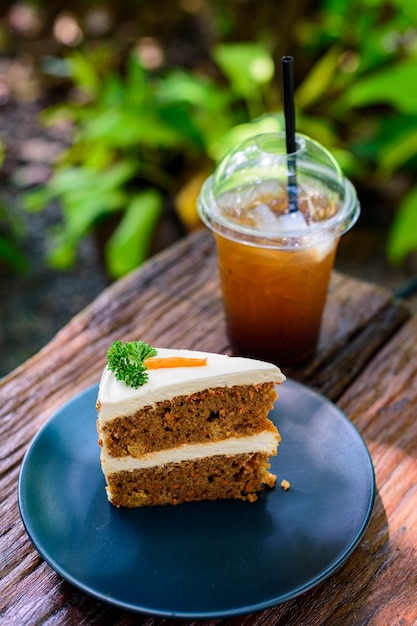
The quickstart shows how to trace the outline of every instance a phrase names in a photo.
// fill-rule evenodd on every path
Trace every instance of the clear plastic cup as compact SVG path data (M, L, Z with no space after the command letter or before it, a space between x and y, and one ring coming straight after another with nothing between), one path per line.
M228 336L235 353L264 359L280 364L301 363L314 355L319 337L322 316L339 237L353 226L359 216L360 208L355 189L342 173L336 161L324 147L306 136L296 134L297 152L286 155L285 133L270 133L253 137L235 148L222 160L214 174L205 181L198 200L199 215L205 224L213 231L216 241ZM295 165L298 212L289 212L289 180L293 185Z

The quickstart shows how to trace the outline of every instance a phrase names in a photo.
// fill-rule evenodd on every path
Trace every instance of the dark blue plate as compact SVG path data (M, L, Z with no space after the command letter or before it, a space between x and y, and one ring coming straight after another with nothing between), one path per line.
M288 379L279 389L280 398L271 414L282 435L278 456L272 460L272 471L279 476L276 488L264 492L256 503L233 501L206 502L140 509L117 509L107 502L97 443L95 404L98 386L89 388L61 408L36 435L24 458L19 481L19 503L22 518L30 539L44 560L66 580L93 597L127 610L162 616L190 619L224 617L253 612L284 602L310 589L330 576L351 554L363 536L371 515L375 494L375 482L372 462L361 436L343 413L324 397ZM285 491L278 485L283 478L291 482L291 490Z

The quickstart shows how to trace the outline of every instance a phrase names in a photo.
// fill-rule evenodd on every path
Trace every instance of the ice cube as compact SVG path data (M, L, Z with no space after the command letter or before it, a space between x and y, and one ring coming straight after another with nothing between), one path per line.
M278 197L283 193L283 189L282 184L277 180L273 179L269 179L261 182L256 185L256 191L257 199L262 201L268 198L274 198Z
M272 180L267 180L260 183L245 185L224 193L215 199L219 207L224 210L237 209L241 209L248 210L269 198L274 198L279 197L282 193L282 187L278 181Z
M286 213L281 215L277 218L279 223L279 230L283 232L295 231L299 231L307 229L308 225L304 216L301 211L293 211L295 212Z
M279 221L280 217L273 212L266 204L259 204L253 209L251 213L255 220L256 227L260 230L264 230L270 232L282 232Z
M283 233L293 231L299 231L308 228L308 226L303 214L299 211L291 213L282 214L278 214L271 210L269 206L265 204L259 204L253 209L252 214L255 219L256 227L260 229L275 233Z

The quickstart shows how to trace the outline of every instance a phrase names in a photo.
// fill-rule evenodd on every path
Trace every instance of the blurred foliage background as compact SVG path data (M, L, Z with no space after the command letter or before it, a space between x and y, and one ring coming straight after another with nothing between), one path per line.
M46 262L62 271L74 265L82 238L95 235L110 280L123 275L146 259L162 220L169 216L179 236L199 226L194 204L202 182L228 149L251 134L283 128L280 64L282 54L294 55L297 128L327 146L359 190L364 224L387 224L386 255L391 263L402 264L417 250L417 187L415 173L417 162L417 3L413 0L170 0L81 1L75 2L28 0L23 2L4 2L0 11L0 116L20 101L39 103L39 118L50 148L32 142L17 154L12 133L4 133L1 142L0 259L17 273L26 269L22 243L24 236L12 204L3 200L9 191L26 212L43 211L52 203L59 203L60 217L46 232L47 249ZM31 146L37 167L27 166Z

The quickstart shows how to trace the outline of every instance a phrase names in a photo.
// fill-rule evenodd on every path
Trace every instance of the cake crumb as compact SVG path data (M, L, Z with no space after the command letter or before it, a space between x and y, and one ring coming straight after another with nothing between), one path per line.
M264 479L264 483L270 488L273 489L275 486L277 478L276 475L273 474L268 472Z
M290 482L288 480L284 479L283 479L280 484L284 491L286 491L290 489Z

